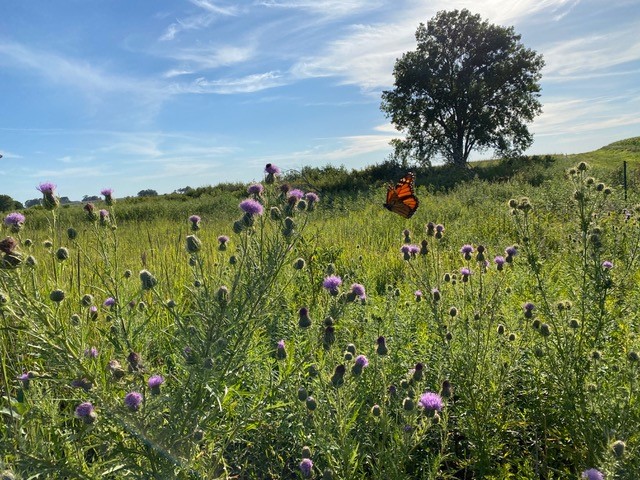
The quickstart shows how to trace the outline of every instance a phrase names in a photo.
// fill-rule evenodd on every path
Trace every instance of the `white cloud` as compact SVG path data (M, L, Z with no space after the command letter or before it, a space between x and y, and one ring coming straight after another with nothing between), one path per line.
M365 10L370 11L380 5L381 1L367 0L264 0L257 3L260 5L271 8L298 9L307 11L324 16L335 17L340 17L351 14L360 12Z
M241 63L251 59L255 53L254 47L244 47L228 46L223 46L202 47L188 48L166 54L168 57L179 61L192 67L191 69L209 69Z
M207 94L209 93L224 94L251 93L286 85L291 82L283 76L280 72L274 71L264 73L253 74L238 78L231 78L215 80L208 80L203 77L197 79L190 84L185 84L175 85L176 93L190 93Z
M174 23L170 24L160 38L161 41L168 41L172 40L180 33L184 31L198 30L209 27L213 22L221 16L233 16L237 15L239 11L236 6L223 7L219 6L208 0L189 0L192 4L204 10L204 12L200 12L182 19L177 19Z

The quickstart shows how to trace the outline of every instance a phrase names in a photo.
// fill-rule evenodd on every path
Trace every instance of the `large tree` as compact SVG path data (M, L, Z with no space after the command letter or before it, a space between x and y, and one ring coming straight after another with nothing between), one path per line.
M464 9L440 12L425 25L421 23L416 31L417 49L406 53L396 61L394 69L394 89L383 92L381 108L398 130L405 134L405 139L392 142L397 157L405 160L411 158L422 164L430 165L433 156L440 155L447 161L459 166L466 166L470 151L492 149L499 155L510 156L521 154L533 141L526 124L542 111L539 100L541 70L544 65L542 56L523 46L513 28L493 25Z

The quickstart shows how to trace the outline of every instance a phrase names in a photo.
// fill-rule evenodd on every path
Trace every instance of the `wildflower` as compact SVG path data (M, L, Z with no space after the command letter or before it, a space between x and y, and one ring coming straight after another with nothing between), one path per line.
M414 293L416 302L420 302L422 299L422 291L420 290L416 290Z
M227 248L227 244L229 240L229 237L225 235L219 235L217 239L219 245L218 249L222 251L226 250Z
M25 221L25 216L17 212L13 212L8 214L4 219L4 224L8 227L14 232L18 232L23 226Z
M502 256L497 256L494 258L494 262L498 268L496 269L500 271L504 269L503 268L505 262L505 258Z
M342 278L336 275L329 275L324 279L323 283L323 287L333 296L337 296L339 292L338 288L342 283Z
M460 251L463 255L466 260L471 260L471 254L472 254L474 250L473 246L469 244L466 244L461 247Z
M112 297L109 297L103 302L103 306L108 307L112 307L116 304L116 300Z
M388 353L388 349L386 344L386 340L384 336L379 336L377 340L377 344L376 353L379 355L383 356L387 354Z
M105 201L106 205L111 206L114 204L114 200L112 196L113 192L113 190L109 188L104 188L106 189L101 190L101 194L105 197Z
M14 251L17 246L17 241L12 237L7 237L1 241L0 242L0 251L8 255L12 255L15 253Z
M81 419L85 424L90 424L94 423L97 417L94 406L89 402L83 402L78 405L75 410L75 417Z
M196 231L200 229L200 227L201 217L197 215L192 215L188 218L191 223L191 227L192 231Z
M415 257L419 252L420 254L420 248L419 246L414 244L410 244L409 247L409 253L410 253L412 257Z
M131 351L127 357L127 361L129 365L129 369L132 373L133 372L143 369L143 366L141 362L141 357L139 353Z
M83 208L87 214L87 219L90 221L95 221L99 218L95 211L95 206L91 203L86 203Z
M22 387L24 390L28 390L30 386L30 380L35 376L30 372L25 372L15 378L18 378L16 379L22 382Z
M438 301L441 299L441 295L439 289L434 287L431 291L432 296L433 300L437 302Z
M590 468L582 472L581 478L583 479L590 480L604 480L604 475L598 470L594 468Z
M84 356L88 358L97 358L98 356L98 351L96 347L91 347L84 350Z
M278 360L282 360L286 358L285 341L282 339L277 342L276 353L276 357Z
M403 231L404 239L404 243L411 243L411 234L410 230L406 229L404 230Z
M142 402L143 398L142 394L137 392L133 391L127 394L124 399L125 406L132 411L138 411Z
M110 216L108 211L104 209L100 209L102 210L99 210L99 215L100 223L103 225L105 225L110 222L109 221Z
M274 183L276 176L280 175L281 171L280 168L273 164L269 163L267 163L265 167L265 173L267 174L265 179L265 183L270 184Z
M610 261L606 261L602 262L602 268L606 270L609 270L613 268L613 263Z
M251 199L247 199L242 201L239 205L240 209L245 212L245 214L249 216L258 215L262 215L263 211L263 206L258 201Z
M463 282L467 282L468 280L468 278L471 274L472 273L470 269L466 267L462 267L464 268L461 268L460 273L462 276L462 280Z
M297 200L295 201L300 201L304 196L304 192L299 189L292 189L287 192L287 198L294 198Z
M309 211L313 211L315 207L315 204L318 203L319 199L318 195L316 193L312 192L308 192L307 194L306 192L305 198L307 202L307 208Z
M252 195L259 196L263 193L264 188L262 184L256 183L257 184L252 184L247 188L247 192Z
M362 284L355 283L351 285L351 293L358 297L362 300L366 300L366 295L365 288Z
M352 368L352 373L356 375L358 375L362 373L363 369L367 367L369 365L369 361L365 355L359 355L355 358L355 362Z
M56 185L50 182L46 182L42 183L36 188L43 194L42 205L46 210L52 210L56 209L59 205L59 200L55 194Z
M305 477L309 477L311 474L313 466L313 464L312 460L308 458L305 458L300 462L299 467L304 478Z
M432 413L436 411L441 411L443 406L443 402L441 397L439 394L432 392L428 391L422 394L417 404L424 409L426 413Z
M148 380L148 385L152 394L157 396L160 392L160 386L165 382L164 378L160 375L152 375Z

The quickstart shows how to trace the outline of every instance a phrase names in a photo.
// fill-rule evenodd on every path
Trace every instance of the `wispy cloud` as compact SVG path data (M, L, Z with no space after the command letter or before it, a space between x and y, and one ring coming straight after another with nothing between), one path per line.
M202 77L189 84L175 84L176 93L217 94L226 94L251 93L286 85L291 82L281 72L274 71L257 74L253 74L238 78L230 78L214 80L208 80Z
M258 4L269 8L298 9L307 11L324 16L339 17L367 10L369 11L379 6L383 2L372 0L279 0L261 0Z
M180 33L184 31L197 30L209 27L213 22L221 16L234 16L238 14L239 10L238 6L221 6L209 0L190 0L191 3L205 11L188 16L183 19L177 19L174 23L170 24L160 38L161 41L167 41L172 40Z
M166 56L170 58L181 62L186 65L192 70L214 69L223 66L228 66L248 61L255 55L255 48L251 46L236 46L224 45L222 46L198 47L182 49L167 53ZM184 71L179 74L184 74Z

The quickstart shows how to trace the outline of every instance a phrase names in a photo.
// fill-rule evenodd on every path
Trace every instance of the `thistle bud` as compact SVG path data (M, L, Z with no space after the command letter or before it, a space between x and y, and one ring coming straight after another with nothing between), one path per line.
M50 300L54 302L59 303L63 301L65 297L65 293L64 291L60 289L56 289L51 292L49 298L50 296Z
M69 253L68 249L64 247L60 247L56 252L56 259L62 262L62 261L66 261L69 257Z
M199 238L194 235L190 235L186 237L186 248L189 253L196 253L201 250L202 244Z
M149 290L153 288L157 283L157 279L147 270L144 269L140 271L139 275L141 282L143 290Z

